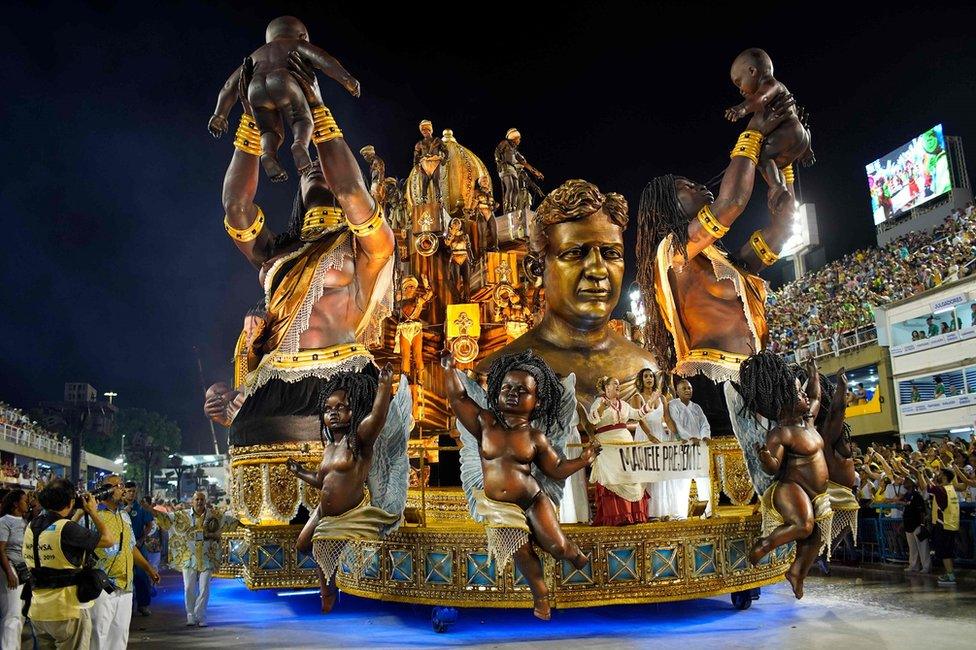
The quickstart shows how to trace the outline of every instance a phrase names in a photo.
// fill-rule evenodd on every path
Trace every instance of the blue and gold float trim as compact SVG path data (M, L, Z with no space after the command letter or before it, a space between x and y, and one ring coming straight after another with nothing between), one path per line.
M780 548L752 567L746 556L756 538L760 536L761 518L750 503L754 497L741 451L733 440L718 439L709 444L713 495L724 494L733 505L712 504L716 515L710 518L619 527L563 526L567 533L591 558L591 563L579 571L566 563L547 562L545 569L554 605L561 608L683 600L745 590L780 581L793 556L793 546ZM449 606L488 607L531 607L531 596L524 579L513 564L501 573L487 555L484 529L469 519L464 495L459 488L428 488L409 492L407 508L408 520L426 524L406 525L385 541L350 544L346 553L360 553L360 563L346 558L340 564L337 581L342 591L376 600ZM294 549L300 526L246 524L222 537L223 562L217 576L241 578L249 589L301 588L317 586L314 559ZM257 480L243 491L257 495L248 510L266 510L269 497L278 512L296 508L299 500L312 505L318 500L313 490L303 494ZM314 449L263 449L253 459L242 453L239 464L247 469L268 463L268 452L314 455Z
M719 508L719 515L706 520L654 523L623 527L565 526L567 533L591 558L591 563L579 571L567 563L547 563L546 574L556 607L574 607L675 601L739 591L780 581L792 557L792 547L782 547L754 567L747 560L747 552L760 532L760 516L752 514L731 514L743 508ZM346 553L362 553L359 573L350 568L356 565L347 558L340 564L337 581L341 591L383 601L470 607L531 607L531 595L519 571L512 564L501 574L488 556L483 529L478 524L457 522L405 527L384 541L349 544ZM311 587L317 585L313 561L310 555L293 550L298 526L268 527L244 527L224 536L224 562L219 575L241 578L250 589Z

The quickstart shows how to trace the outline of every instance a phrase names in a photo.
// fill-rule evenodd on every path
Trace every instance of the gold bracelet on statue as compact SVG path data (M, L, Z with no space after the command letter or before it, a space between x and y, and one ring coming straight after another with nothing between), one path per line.
M351 232L357 237L363 237L368 236L380 230L384 222L383 213L378 203L372 216L365 222L361 224L355 224L346 219L348 225Z
M786 184L790 185L794 184L795 178L794 172L792 164L785 166L781 171Z
M312 241L328 233L336 231L345 224L344 212L340 208L329 206L320 206L308 210L305 214L301 231L301 241Z
M771 266L779 259L779 255L774 252L765 240L761 231L757 229L752 235L750 239L750 243L754 251L764 266Z
M234 139L233 143L235 147L243 152L257 156L261 156L262 152L260 132L252 115L243 114Z
M697 215L698 220L702 227L708 234L716 239L720 239L729 231L729 227L725 226L716 219L711 210L709 205L704 205Z
M226 215L224 221L224 226L226 231L235 241L242 242L248 242L254 240L263 229L265 221L265 217L260 207L256 206L257 210L257 214L253 222L247 227L243 229L238 229L231 226Z
M730 158L734 158L740 156L748 158L758 165L763 136L760 132L752 130L746 130L741 133L737 141L730 154Z
M329 109L324 106L317 106L312 108L313 126L313 132L312 139L315 144L319 144L333 140L343 136L343 135Z

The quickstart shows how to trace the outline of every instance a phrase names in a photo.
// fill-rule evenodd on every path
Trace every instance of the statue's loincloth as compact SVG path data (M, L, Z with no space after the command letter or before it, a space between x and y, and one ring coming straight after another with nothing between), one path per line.
M378 540L382 529L397 523L402 515L390 513L371 505L369 488L364 487L364 497L358 505L339 515L333 516L321 516L315 526L313 537L313 556L327 577L332 576L348 541L365 541ZM354 572L360 569L360 558L353 558Z
M831 499L828 491L816 495L813 499L814 518L820 542L820 551L826 548L829 557L832 541L832 522L834 513L831 508ZM767 535L773 530L784 523L783 517L776 509L774 503L774 493L782 481L775 480L762 495L760 501L760 506L762 517L762 526L763 536Z
M489 556L495 559L497 572L503 571L516 551L529 541L530 531L524 510L516 504L498 501L488 498L482 490L476 490L474 494L476 501L476 513L485 518L486 533Z

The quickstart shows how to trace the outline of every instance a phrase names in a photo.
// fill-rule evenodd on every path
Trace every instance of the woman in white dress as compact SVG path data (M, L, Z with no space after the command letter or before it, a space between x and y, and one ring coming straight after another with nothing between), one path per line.
M631 406L646 413L640 421L640 428L633 436L636 442L646 441L654 443L671 442L677 439L673 433L675 426L670 414L669 409L665 408L668 402L663 374L657 376L651 369L645 369L638 373L635 385L637 392L631 400ZM659 481L646 484L646 491L649 496L648 509L648 517L661 519L679 516L680 510L676 507L677 494L672 481Z

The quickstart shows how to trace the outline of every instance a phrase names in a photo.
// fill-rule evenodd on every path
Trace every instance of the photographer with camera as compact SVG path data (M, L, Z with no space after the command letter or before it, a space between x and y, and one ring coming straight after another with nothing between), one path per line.
M88 650L93 625L89 612L92 602L80 602L78 586L62 578L76 575L83 566L86 554L112 545L113 541L105 524L95 517L96 501L88 492L78 499L75 489L68 481L58 478L50 482L36 495L44 511L33 520L24 533L23 554L25 562L31 570L33 592L29 613L39 647L43 649ZM84 511L95 521L97 530L93 531L77 524ZM69 518L79 499L82 509ZM35 538L38 542L35 552Z
M96 525L101 524L106 527L112 540L112 544L97 552L98 568L104 571L115 588L110 593L107 589L97 597L92 611L92 646L93 650L123 649L127 646L133 603L134 566L138 566L147 573L154 584L159 582L159 575L136 548L136 540L129 515L123 509L124 488L121 477L112 475L105 478L99 491L100 502L93 518Z

